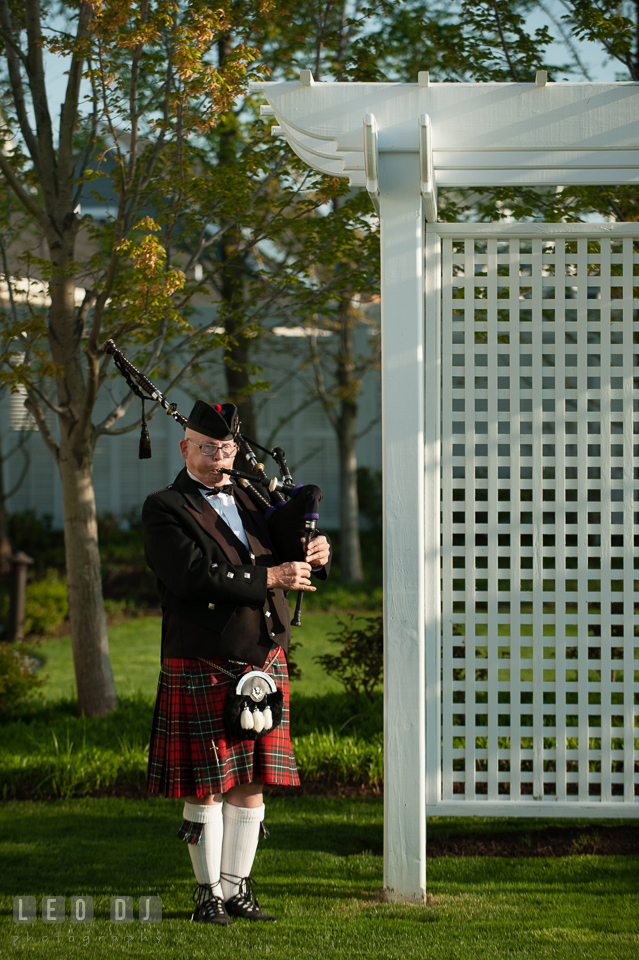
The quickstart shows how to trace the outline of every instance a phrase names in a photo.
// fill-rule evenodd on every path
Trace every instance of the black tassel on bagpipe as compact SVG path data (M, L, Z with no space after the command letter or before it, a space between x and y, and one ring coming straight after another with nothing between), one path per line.
M142 401L141 426L141 432L139 446L139 460L152 459L151 443L145 413L145 400L159 401L161 396L153 384L124 357L112 340L107 340L102 348L106 354L113 356L114 362L118 370L124 377L129 388ZM143 389L151 396L145 396ZM164 403L165 409L170 405Z
M139 460L151 459L152 455L150 437L147 425L145 413L145 399L142 397L142 408L141 431L139 446Z

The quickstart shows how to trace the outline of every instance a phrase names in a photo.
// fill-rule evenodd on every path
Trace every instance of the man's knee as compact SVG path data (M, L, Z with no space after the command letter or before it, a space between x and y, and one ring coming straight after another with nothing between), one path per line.
M225 795L225 800L233 806L237 806L251 808L256 808L262 806L263 802L263 784L261 780L256 780L249 783L237 785L229 789Z

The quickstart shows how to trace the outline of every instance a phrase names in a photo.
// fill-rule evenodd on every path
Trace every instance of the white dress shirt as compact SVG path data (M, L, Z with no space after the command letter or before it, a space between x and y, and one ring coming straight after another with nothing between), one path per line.
M202 486L201 481L187 470L188 475L200 488L202 494L209 504L229 527L235 535L244 545L248 549L249 545L234 497L232 493L225 493L213 494L207 488Z

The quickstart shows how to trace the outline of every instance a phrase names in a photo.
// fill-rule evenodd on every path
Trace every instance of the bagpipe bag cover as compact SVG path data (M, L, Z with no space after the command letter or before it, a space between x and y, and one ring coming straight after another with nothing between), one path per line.
M303 561L305 557L305 550L300 539L308 534L305 525L307 520L319 520L319 504L323 497L322 491L315 485L306 485L298 484L295 494L285 502L275 505L265 514L269 527L269 531L277 556L284 562Z

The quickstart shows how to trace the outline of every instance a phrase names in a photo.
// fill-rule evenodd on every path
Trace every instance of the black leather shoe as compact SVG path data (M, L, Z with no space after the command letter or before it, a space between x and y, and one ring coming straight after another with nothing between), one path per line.
M197 922L221 925L228 925L233 923L232 917L228 914L222 897L216 896L213 894L211 885L205 884L198 884L197 890L195 891L193 899L197 901L196 908L190 920Z
M254 881L249 877L240 880L239 888L239 892L227 901L225 905L227 913L233 916L241 917L253 921L272 922L276 922L277 918L261 910L259 902L253 891L253 885Z

